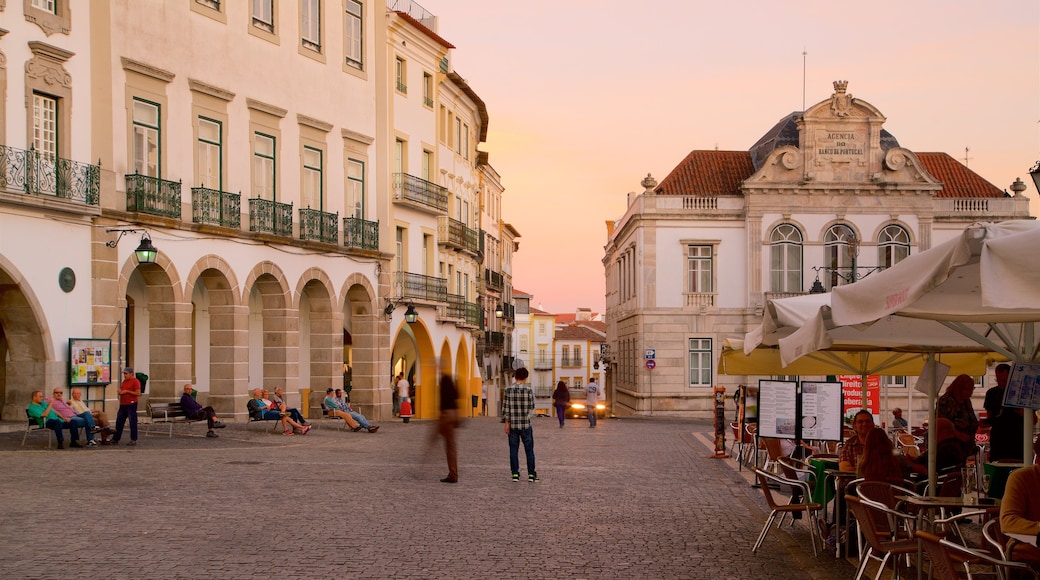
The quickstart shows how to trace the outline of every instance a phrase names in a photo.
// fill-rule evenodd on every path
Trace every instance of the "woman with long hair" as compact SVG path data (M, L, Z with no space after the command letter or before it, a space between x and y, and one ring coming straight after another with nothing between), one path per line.
M864 444L864 448L857 472L867 481L879 481L898 485L902 485L909 472L901 457L894 454L894 447L891 440L883 428L874 428L869 433Z
M563 428L565 420L565 414L570 402L570 395L568 387L564 381L559 381L552 395L560 428Z

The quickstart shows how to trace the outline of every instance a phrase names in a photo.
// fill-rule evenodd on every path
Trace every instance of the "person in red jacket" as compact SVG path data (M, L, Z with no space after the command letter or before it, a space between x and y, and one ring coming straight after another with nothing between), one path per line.
M130 441L126 444L131 446L136 445L138 437L138 431L137 412L138 402L141 392L141 384L134 374L133 368L127 366L123 371L123 379L117 392L119 399L119 407L116 420L116 431L112 441L112 445L117 445L121 438L125 423L129 418L130 428Z

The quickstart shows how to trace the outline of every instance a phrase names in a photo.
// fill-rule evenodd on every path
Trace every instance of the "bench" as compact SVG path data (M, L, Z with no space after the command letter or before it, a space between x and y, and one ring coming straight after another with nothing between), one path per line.
M189 423L199 421L203 421L206 419L195 419L187 417L179 402L169 403L160 403L148 402L147 407L147 414L149 421L146 427L146 433L150 433L152 425L164 423L168 424L169 430L168 436L172 437L173 424L178 422Z

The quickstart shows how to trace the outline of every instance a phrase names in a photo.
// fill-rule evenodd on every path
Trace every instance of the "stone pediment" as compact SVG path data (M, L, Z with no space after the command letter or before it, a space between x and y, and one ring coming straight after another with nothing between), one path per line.
M847 81L834 81L834 95L812 106L800 115L793 115L786 123L796 125L798 146L781 144L784 131L777 131L776 147L761 163L744 185L753 188L797 184L802 188L867 191L875 187L925 186L927 190L939 189L939 184L922 166L919 159L910 151L900 147L893 137L882 129L886 119L876 107L849 94ZM786 138L787 143L793 142L793 134Z

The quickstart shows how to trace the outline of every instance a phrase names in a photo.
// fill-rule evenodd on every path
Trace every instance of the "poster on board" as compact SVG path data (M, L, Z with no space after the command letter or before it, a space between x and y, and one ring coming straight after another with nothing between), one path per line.
M820 382L802 381L801 386L801 440L840 441L842 436L843 410L843 385L839 382Z
M758 433L760 437L765 437L787 439L793 439L797 438L798 404L798 384L793 381L760 380L758 390Z
M1004 406L1017 408L1040 409L1040 364L1014 363L1005 389Z

